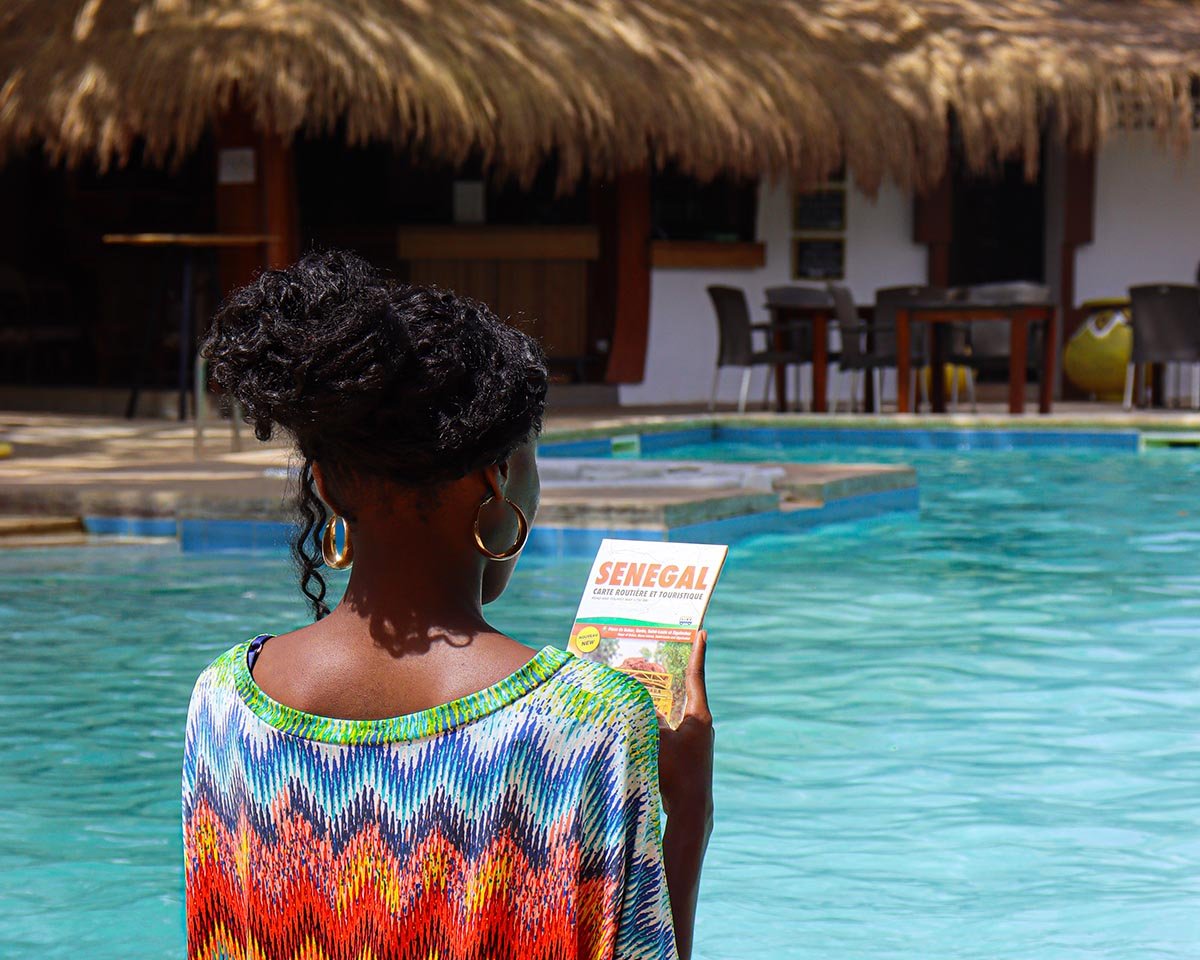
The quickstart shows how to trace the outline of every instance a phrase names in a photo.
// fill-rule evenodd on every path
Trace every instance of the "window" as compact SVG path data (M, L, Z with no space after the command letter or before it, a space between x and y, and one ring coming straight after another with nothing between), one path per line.
M706 182L701 182L671 167L654 174L652 181L652 237L659 240L685 240L719 242L752 242L756 239L757 185L756 181L722 177Z

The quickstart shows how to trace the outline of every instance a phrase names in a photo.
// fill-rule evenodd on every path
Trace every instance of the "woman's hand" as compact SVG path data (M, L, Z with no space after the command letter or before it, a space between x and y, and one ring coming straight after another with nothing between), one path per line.
M685 675L687 701L684 715L677 729L671 729L664 716L659 715L659 780L667 822L664 837L664 866L672 910L674 931L679 958L686 960L690 957L701 868L713 822L712 788L714 736L705 683L706 631L699 631Z
M685 674L686 708L678 728L672 729L663 715L659 713L659 776L664 810L668 818L682 816L692 820L711 821L714 736L712 718L707 699L705 680L706 631L700 630L697 635Z

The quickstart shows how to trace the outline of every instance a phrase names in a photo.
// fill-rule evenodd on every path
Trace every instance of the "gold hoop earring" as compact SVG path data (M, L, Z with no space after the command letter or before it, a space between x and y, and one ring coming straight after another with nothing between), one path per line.
M353 561L353 548L348 524L345 519L338 515L334 515L328 519L325 525L322 538L322 556L325 564L331 568L340 570L349 568ZM340 522L342 527L344 545L341 550L337 550L336 539L336 525Z
M495 561L504 561L513 559L521 552L527 541L529 533L529 526L526 516L516 503L501 497L502 502L507 503L515 513L518 525L518 530L516 540L508 549L501 553L494 553L484 544L480 530L480 519L483 509L496 498L490 494L479 506L474 523L474 537L477 548L486 558Z

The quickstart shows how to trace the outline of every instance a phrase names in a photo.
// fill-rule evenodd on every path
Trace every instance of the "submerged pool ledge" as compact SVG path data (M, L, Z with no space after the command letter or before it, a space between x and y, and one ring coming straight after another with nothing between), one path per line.
M528 550L557 557L591 552L603 536L730 541L768 531L808 529L918 509L916 476L908 468L864 463L821 464L737 463L706 459L711 444L725 444L764 461L788 460L788 451L810 445L844 448L847 462L897 458L895 451L1093 451L1122 455L1168 448L1200 449L1200 416L1173 421L1128 419L1072 422L1069 418L953 417L933 421L915 416L890 417L721 414L691 416L667 415L597 421L546 431L537 452L545 478L543 506ZM47 483L20 475L0 485L0 513L82 520L88 536L133 541L149 538L176 541L188 552L286 550L292 534L286 471L241 461L179 465L172 461L161 469L138 464L95 472L76 468ZM672 450L702 459L669 462ZM829 469L846 471L841 477L820 474ZM873 450L892 450L890 456L875 457Z
M786 506L669 527L604 527L566 526L539 522L533 526L525 553L546 558L567 558L593 555L604 538L689 542L732 543L749 536L807 530L823 526L919 510L919 493L915 486L839 498L824 504L793 508ZM88 532L96 535L177 537L183 553L278 552L289 550L296 528L288 522L213 518L136 518L86 517L83 521Z
M878 464L792 464L551 457L542 461L543 482L541 508L526 550L542 557L568 557L592 554L603 538L729 543L763 533L795 531L919 509L916 473L906 466ZM273 507L257 500L198 501L193 498L174 505L179 516L135 517L85 513L85 527L90 534L132 537L149 535L175 537L184 552L286 551L295 529L277 500Z
M919 507L919 490L914 485L842 497L825 503L795 505L780 499L774 507L720 518L660 527L570 527L539 523L533 529L526 550L529 554L552 558L564 558L593 555L604 538L707 543L734 543L749 536L810 530L824 526L917 511Z

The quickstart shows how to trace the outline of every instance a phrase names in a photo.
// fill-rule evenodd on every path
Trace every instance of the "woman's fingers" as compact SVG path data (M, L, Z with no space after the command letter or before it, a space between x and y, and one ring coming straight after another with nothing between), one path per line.
M707 631L701 630L697 632L690 658L685 673L685 686L687 698L687 713L711 723L711 715L707 699L705 679L705 665L707 638Z

